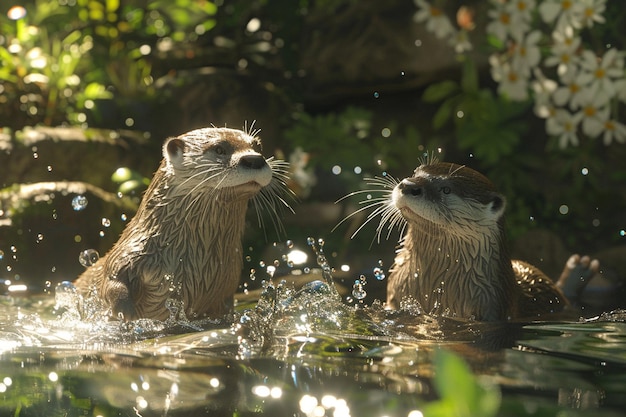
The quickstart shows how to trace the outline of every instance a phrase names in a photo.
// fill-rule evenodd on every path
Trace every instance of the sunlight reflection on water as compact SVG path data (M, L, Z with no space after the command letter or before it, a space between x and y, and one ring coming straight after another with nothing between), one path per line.
M106 307L79 298L69 282L57 285L56 296L6 297L0 299L0 414L22 410L24 415L56 412L71 415L255 415L260 412L272 415L335 416L420 416L425 405L437 398L433 385L433 354L443 347L462 356L476 373L498 384L503 394L502 415L534 415L529 410L545 410L542 416L570 410L602 416L619 415L626 405L622 390L626 387L626 312L616 312L583 322L521 323L484 323L426 314L414 301L405 300L400 311L384 310L382 303L347 305L333 284L330 267L318 240L311 240L309 258L319 261L317 272L311 272L311 281L298 289L279 280L267 280L256 299L240 301L235 313L220 320L185 321L176 316L165 322L144 319L126 323L107 320Z

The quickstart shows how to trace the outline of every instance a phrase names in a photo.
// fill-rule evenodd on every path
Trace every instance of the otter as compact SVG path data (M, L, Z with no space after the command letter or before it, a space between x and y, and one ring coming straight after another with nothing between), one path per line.
M368 217L366 223L378 215L382 215L377 231L379 237L386 224L390 229L401 224L401 237L398 250L388 278L386 307L397 310L404 297L411 297L417 300L425 312L436 312L454 317L490 321L536 316L561 311L569 302L559 287L537 268L527 263L510 259L504 227L505 198L485 176L465 166L439 161L433 158L417 167L412 176L399 181L389 176L375 180L372 184L390 189L387 196L373 202L364 208L379 206ZM564 286L568 276L574 269L586 279L598 268L597 261L590 262L589 257L572 256L559 283Z
M202 128L166 140L163 146L163 159L140 203L138 210L110 251L93 265L88 267L74 283L82 294L94 294L108 304L113 315L125 320L144 318L164 320L170 316L170 300L179 300L187 318L221 317L233 308L233 296L238 286L243 265L242 238L244 233L248 203L252 200L257 209L268 209L275 218L281 205L291 209L284 197L289 191L286 185L288 163L271 158L266 159L260 154L261 142L256 133L226 128Z

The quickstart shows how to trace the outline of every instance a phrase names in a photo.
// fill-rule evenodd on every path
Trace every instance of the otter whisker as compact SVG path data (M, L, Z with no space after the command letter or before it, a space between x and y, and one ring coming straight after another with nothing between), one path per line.
M385 198L381 198L373 201L369 200L363 200L357 204L368 204L349 214L342 219L338 224L334 226L331 232L333 232L342 224L352 217L358 214L371 208L385 203L389 199ZM357 234L355 233L351 238L352 238ZM337 201L340 202L343 198Z
M205 179L208 180L215 178L215 176L220 174L222 170L220 164L212 163L207 163L205 164L199 164L194 167L197 168L203 168L207 167L208 169L198 172L188 177L183 181L181 182L180 186L183 186L193 179L197 177L206 175L212 172L217 173ZM195 187L194 189L191 191L195 191Z
M369 197L357 203L364 206L344 217L331 231L334 231L342 224L357 214L375 207L378 207L368 215L364 223L359 226L355 232L351 235L351 239L355 237L373 218L389 210L389 204L391 200L391 195L393 188L400 182L392 176L386 174L383 176L376 176L372 178L365 178L365 184L379 188L354 191L339 199L334 203L338 203L353 196L366 194ZM383 194L378 197L372 197L372 195L377 193ZM378 235L380 239L380 233Z
M389 238L394 228L398 223L399 220L398 215L400 218L402 217L397 209L392 205L386 205L381 211L381 219L379 224L376 230L376 234L378 237L378 243L380 243L381 233L385 226L387 226L388 231L386 239L390 239Z
M465 165L458 165L458 169L457 167L453 172L452 169L454 166L455 165L451 164L449 170L449 176L451 176L455 174L459 171L465 167Z
M257 196L252 199L259 224L265 232L265 227L263 218L260 214L260 209L264 209L268 212L277 235L285 234L285 230L281 220L280 212L285 208L294 214L294 211L286 198L295 199L295 194L287 187L286 183L274 177L269 185L262 189Z
M351 235L351 239L355 237L368 223L379 215L389 210L389 206L381 202L377 202L363 208L361 209L367 209L373 206L379 206L372 212L368 216L362 225Z
M255 129L254 127L256 123L256 120L253 120L249 127L247 121L244 122L244 127L243 131L247 134L252 137L256 137L261 131L261 129Z

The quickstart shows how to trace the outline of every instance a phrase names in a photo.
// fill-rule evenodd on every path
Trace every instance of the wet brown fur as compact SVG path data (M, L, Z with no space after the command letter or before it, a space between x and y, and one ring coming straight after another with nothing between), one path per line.
M504 213L505 200L486 177L470 168L448 163L435 162L420 165L412 176L399 183L394 190L395 205L406 221L407 227L389 276L387 304L393 308L398 308L403 297L409 296L417 299L425 311L458 317L491 320L536 316L561 310L568 302L548 277L531 265L510 259L504 228ZM419 204L423 211L415 211L404 202L410 200Z
M216 185L230 181L228 175L238 175L244 155L251 155L259 170L268 170L273 182L277 172L267 164L253 148L260 146L259 140L241 131L222 128L209 128L193 131L167 141L164 147L164 158L141 202L137 212L111 250L79 277L75 284L85 294L93 291L110 305L114 315L120 315L126 320L140 318L167 319L171 313L167 300L180 300L188 318L222 316L232 308L233 296L238 286L243 265L242 240L248 203L266 185L252 182L216 189ZM207 162L207 152L213 152L215 161Z

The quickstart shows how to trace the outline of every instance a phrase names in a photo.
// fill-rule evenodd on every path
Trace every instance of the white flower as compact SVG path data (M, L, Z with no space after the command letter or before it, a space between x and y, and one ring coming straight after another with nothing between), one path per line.
M546 0L539 5L539 11L543 20L547 23L550 23L557 19L556 25L557 29L561 29L570 26L577 28L581 27L582 5L579 1L571 0Z
M564 106L568 103L571 110L575 110L581 108L584 102L587 98L588 91L584 87L584 86L578 83L576 73L571 72L563 76L561 80L564 84L556 89L553 96L554 103L559 106Z
M577 82L582 85L588 85L593 95L600 94L606 102L615 95L615 90L614 79L623 78L624 74L624 61L618 57L618 51L614 48L610 48L604 55L600 61L594 53L588 50L583 51L581 65L584 71L579 76Z
M565 30L553 32L553 38L555 42L551 50L551 56L547 57L543 63L547 66L557 66L557 72L560 76L564 76L569 72L575 69L580 60L578 52L581 42L581 37L574 37L573 31L570 27Z
M533 31L525 37L520 39L514 47L513 52L512 65L515 70L529 77L531 69L536 67L539 63L541 58L540 50L537 44L541 37L541 33L538 31Z
M598 95L592 96L588 89L585 95L584 93L582 109L579 113L582 117L582 129L584 134L590 137L594 138L600 135L604 129L604 125L609 119L609 109L603 98Z
M449 19L441 9L432 6L424 0L415 0L415 3L420 10L414 15L414 20L417 22L426 22L426 29L430 32L434 33L437 38L441 39L446 38L454 34L456 30Z
M613 140L620 143L626 143L626 126L623 124L615 120L607 120L604 124L604 128L603 143L606 145L610 145Z
M584 0L583 2L582 17L581 17L583 25L587 27L593 27L594 22L601 23L605 23L605 19L603 15L605 11L606 7L606 0Z
M525 101L528 97L528 76L516 70L507 62L501 63L497 56L493 55L490 57L491 69L493 79L499 83L498 89L498 93L514 101Z
M547 118L553 116L556 112L556 108L552 102L552 96L556 90L558 85L555 81L547 78L539 68L533 68L534 79L531 84L531 87L534 94L534 113L541 118Z
M625 103L626 103L626 79L618 79L614 84L617 99Z
M533 19L531 14L534 10L536 5L534 0L514 0L506 4L506 10L509 11L513 19L514 20L519 19L529 23Z
M564 110L558 110L554 116L547 119L546 122L546 130L548 134L559 137L559 146L562 148L566 148L570 144L575 146L579 144L577 133L577 129L582 117L581 113L572 114Z
M456 53L461 54L468 51L472 50L473 46L470 41L466 30L458 30L449 40L449 44L454 47Z
M509 36L516 36L520 38L529 30L530 26L528 21L521 17L522 15L517 15L513 13L507 8L498 3L494 5L494 7L487 12L491 20L487 25L486 28L487 33L492 35L504 43Z

